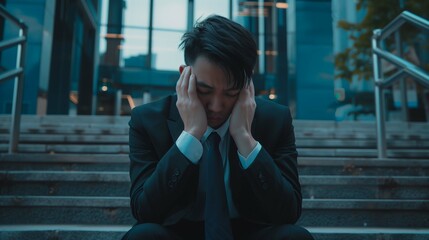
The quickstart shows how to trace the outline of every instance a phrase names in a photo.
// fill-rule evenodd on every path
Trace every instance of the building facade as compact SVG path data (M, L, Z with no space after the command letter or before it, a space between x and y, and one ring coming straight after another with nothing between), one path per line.
M178 47L182 35L198 20L213 14L223 15L245 26L254 36L258 46L258 62L256 66L254 79L257 95L290 107L296 119L334 120L335 116L335 96L334 65L333 61L335 28L332 17L334 11L342 11L333 7L341 1L321 0L296 0L280 1L256 0L252 1L232 0L211 1L207 0L23 0L1 0L2 4L13 14L24 21L29 27L28 49L26 60L23 114L51 114L74 115L118 114L127 115L133 106L155 100L174 92L175 83L179 77L178 68L183 62L183 53ZM2 82L0 86L0 114L10 113L12 82ZM1 54L1 66L7 69L13 67L16 52L6 51ZM4 22L2 30L4 40L17 33Z

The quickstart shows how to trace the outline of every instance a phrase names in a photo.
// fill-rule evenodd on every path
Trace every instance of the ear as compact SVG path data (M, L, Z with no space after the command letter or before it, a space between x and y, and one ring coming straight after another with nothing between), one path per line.
M185 69L186 65L180 65L179 70L179 71L181 75L184 69Z

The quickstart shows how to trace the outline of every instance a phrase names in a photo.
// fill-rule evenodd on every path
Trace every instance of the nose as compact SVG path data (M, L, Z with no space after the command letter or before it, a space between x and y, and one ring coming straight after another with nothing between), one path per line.
M224 104L221 98L217 97L216 97L212 98L212 99L209 104L209 110L212 112L221 112L223 110L224 106Z

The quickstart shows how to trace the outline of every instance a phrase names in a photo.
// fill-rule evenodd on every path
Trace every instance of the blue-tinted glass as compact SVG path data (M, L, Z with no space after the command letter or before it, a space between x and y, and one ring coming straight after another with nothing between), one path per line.
M229 16L229 0L220 0L216 1L210 0L195 0L194 3L194 21L201 19L201 20L209 16L210 15L215 14L223 16L228 18Z
M160 31L154 31L153 48L153 68L161 70L177 70L180 65L184 63L183 56L183 52L178 49L178 45L183 34L183 32L164 31L158 30Z
M149 25L149 0L126 0L126 7L124 11L124 25L128 27L129 26L148 27Z
M153 26L154 28L169 29L182 30L186 30L187 20L187 11L188 3L187 5L188 0L155 0L154 3L154 21Z
M131 28L124 28L123 31L124 39L121 46L122 53L122 57L121 66L126 66L125 62L130 62L126 60L137 59L142 59L147 55L148 51L148 36L149 34L147 29ZM135 68L138 64L133 63L133 65ZM138 61L142 63L144 61ZM143 67L143 65L140 66Z

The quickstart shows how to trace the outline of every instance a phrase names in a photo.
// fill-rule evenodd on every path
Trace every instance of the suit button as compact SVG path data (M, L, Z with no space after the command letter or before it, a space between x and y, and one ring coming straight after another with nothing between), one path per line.
M168 183L168 186L171 190L174 186L174 183L170 180Z
M258 175L258 180L259 178L260 182L265 182L266 179L264 175L260 172Z
M268 188L268 184L267 183L263 183L262 185L262 189L265 190L269 189Z
M259 172L258 175L257 179L258 177L260 187L264 190L267 190L268 188L268 184L266 180L266 178L262 172Z

